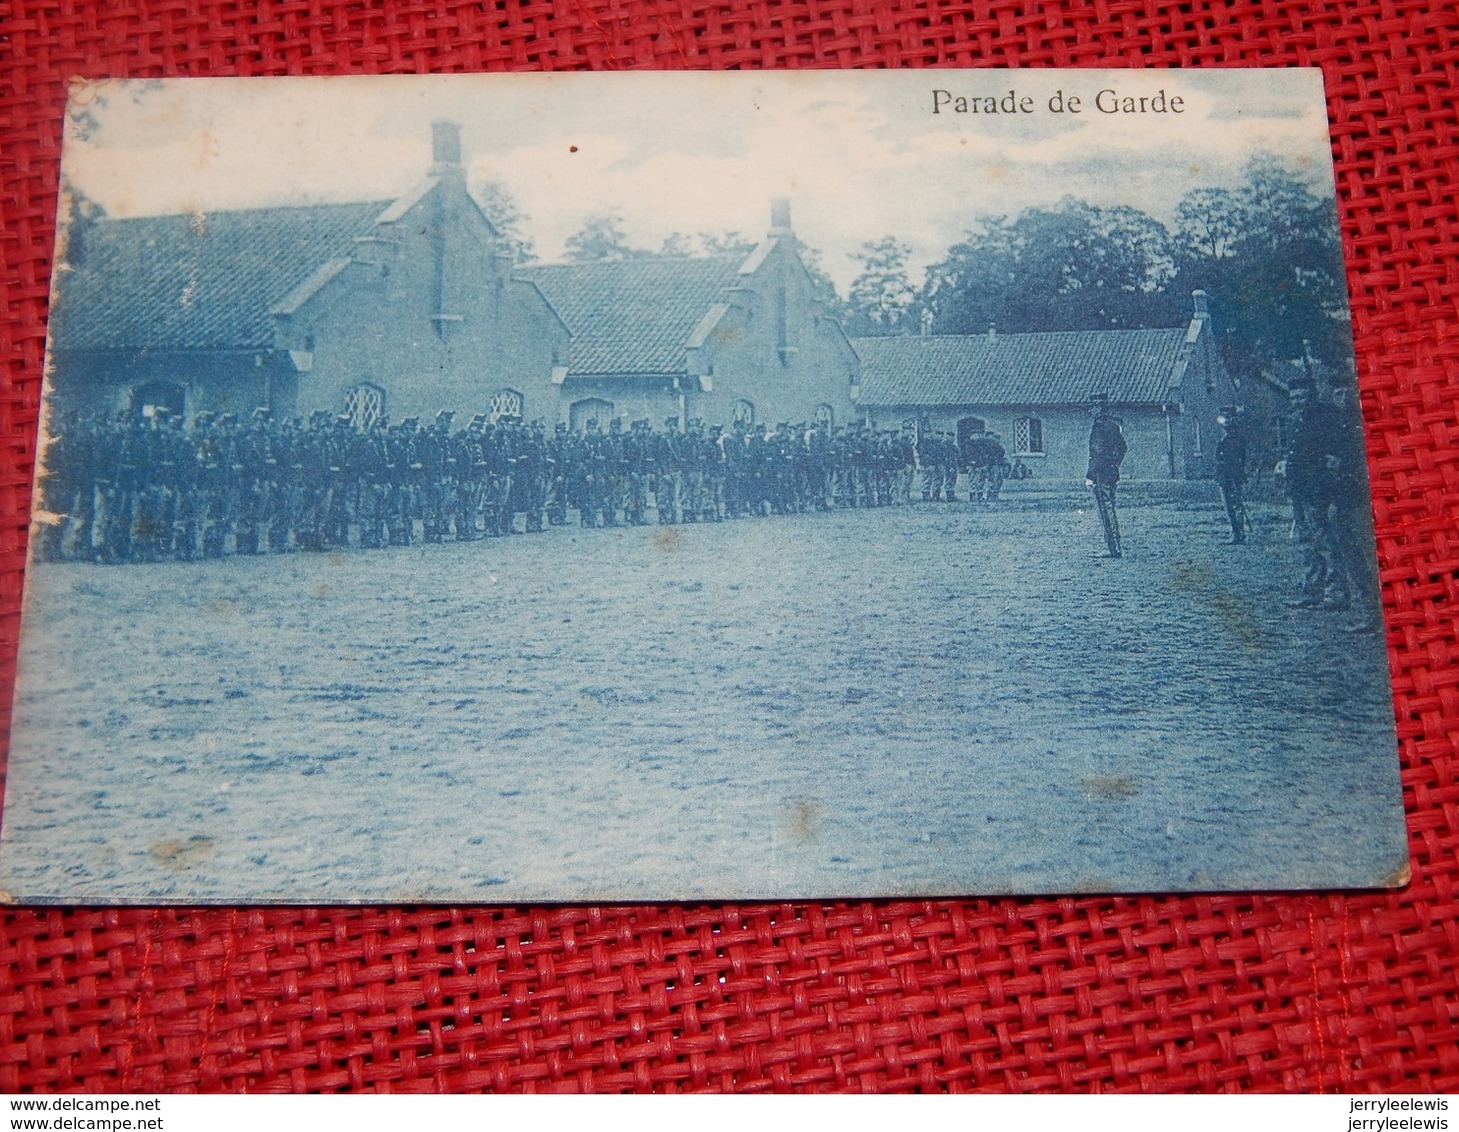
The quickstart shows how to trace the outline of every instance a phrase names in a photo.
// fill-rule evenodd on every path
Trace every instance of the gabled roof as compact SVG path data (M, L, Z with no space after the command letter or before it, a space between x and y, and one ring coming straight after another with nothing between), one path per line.
M535 283L572 332L569 373L586 375L681 374L687 370L687 345L707 313L736 280L742 258L731 256L696 258L647 258L517 268L516 276Z
M71 268L60 275L52 326L57 347L64 350L242 350L270 348L273 342L271 310L330 262L349 256L355 236L366 233L391 201L257 209L99 221L87 225L67 253Z
M1066 405L1086 403L1091 392L1107 391L1115 404L1161 403L1166 400L1186 338L1187 327L1169 329L1076 331L1020 334L913 336L853 339L853 345L861 359L860 405Z

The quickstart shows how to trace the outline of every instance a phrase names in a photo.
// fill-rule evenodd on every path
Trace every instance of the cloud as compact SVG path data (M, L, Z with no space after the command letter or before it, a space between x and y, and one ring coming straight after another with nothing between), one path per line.
M540 254L552 256L591 213L618 213L631 240L652 249L669 233L736 230L753 237L767 229L770 198L792 197L797 230L843 288L854 277L859 246L890 233L911 244L917 270L938 259L978 217L1050 205L1069 195L1101 205L1130 204L1165 220L1190 187L1237 184L1244 161L1257 150L1276 152L1331 185L1330 160L1319 76L1305 71L918 71L876 72L636 73L167 81L105 84L89 109L97 128L68 135L64 159L70 180L117 215L312 201L384 199L408 190L430 164L430 121L444 116L460 123L472 180L499 179L515 197ZM978 98L1014 93L1033 113L932 114L934 88ZM1149 100L1159 91L1182 99L1182 113L1102 114L1093 104L1100 89ZM1081 114L1067 112L1069 96L1081 98ZM1065 113L1048 109L1061 91Z

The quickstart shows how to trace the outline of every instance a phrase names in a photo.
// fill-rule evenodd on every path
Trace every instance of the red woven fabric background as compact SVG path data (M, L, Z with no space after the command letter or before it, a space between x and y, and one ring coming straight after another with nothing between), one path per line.
M0 1090L774 1090L1438 1090L1459 1087L1456 729L1459 725L1459 209L1455 203L1459 9L1433 0L1162 4L1129 0L1047 5L1035 16L1014 0L728 0L500 0L488 5L419 0L378 10L341 0L0 0L10 73L0 96L0 197L5 375L0 404L0 687L12 682L41 375L63 102L68 77L561 69L975 66L1321 66L1326 76L1372 468L1414 871L1402 894L912 902L773 906L9 911L0 930Z

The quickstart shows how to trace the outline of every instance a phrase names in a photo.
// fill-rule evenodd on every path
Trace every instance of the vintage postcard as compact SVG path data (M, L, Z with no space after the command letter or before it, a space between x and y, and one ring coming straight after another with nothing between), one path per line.
M5 899L31 903L685 900L1400 886L1408 860L1361 423L1321 78L1315 70L941 72L606 74L101 82L76 85L69 102L41 455L0 856Z

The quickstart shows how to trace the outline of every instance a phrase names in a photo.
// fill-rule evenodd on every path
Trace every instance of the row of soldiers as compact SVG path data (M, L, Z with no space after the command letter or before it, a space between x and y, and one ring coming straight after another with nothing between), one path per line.
M646 524L651 510L658 524L717 522L751 516L908 503L918 496L926 501L955 499L959 474L968 474L972 497L996 501L1008 464L994 434L975 434L960 445L947 433L783 423L772 429L737 421L730 429L671 418L657 431L646 421L611 420L605 430L591 418L577 433L560 423L550 435L543 422L479 415L454 430L455 414L443 409L432 422L378 420L361 429L351 418L318 411L308 420L277 420L263 407L246 421L229 414L198 413L191 425L162 409L149 418L123 412L108 420L65 415L46 452L42 506L51 519L38 533L37 554L44 560L81 559L114 563L393 545L529 533L568 523L572 511L584 527Z

